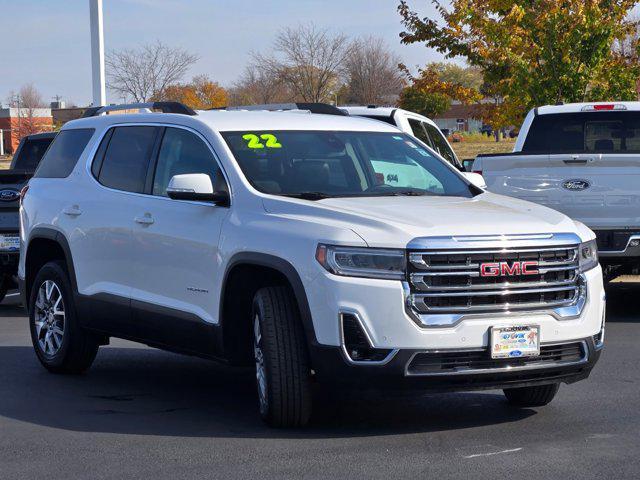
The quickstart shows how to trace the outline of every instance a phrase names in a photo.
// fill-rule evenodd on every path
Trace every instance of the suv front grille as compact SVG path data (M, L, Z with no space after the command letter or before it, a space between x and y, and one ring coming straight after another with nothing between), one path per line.
M463 314L556 308L575 304L579 298L581 286L577 244L563 247L539 248L479 249L463 250L409 251L408 281L410 290L409 303L416 314Z
M432 375L489 373L504 370L512 370L534 368L544 368L569 365L586 362L588 354L587 345L584 341L563 344L541 345L539 356L531 357L523 357L512 359L492 359L487 349L460 351L422 352L415 354L408 364L406 371L407 375Z

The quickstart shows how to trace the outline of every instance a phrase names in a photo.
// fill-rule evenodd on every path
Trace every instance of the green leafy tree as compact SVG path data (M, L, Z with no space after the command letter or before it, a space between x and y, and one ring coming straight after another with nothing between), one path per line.
M462 57L472 66L480 68L484 75L484 84L500 102L484 112L494 126L502 126L519 122L528 109L537 105L615 98L632 91L640 72L637 64L618 61L612 48L616 40L626 37L638 26L628 15L636 0L452 0L446 3L432 0L442 19L419 17L409 6L407 0L402 0L398 8L407 31L400 34L404 44L422 43L444 54L447 58Z
M429 92L415 86L405 87L401 93L399 101L399 106L404 109L415 112L428 117L438 116L448 110L451 104L451 100L446 94L437 92Z

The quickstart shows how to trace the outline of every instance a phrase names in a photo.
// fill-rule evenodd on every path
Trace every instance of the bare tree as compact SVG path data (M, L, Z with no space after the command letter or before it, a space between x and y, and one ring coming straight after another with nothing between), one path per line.
M109 52L106 57L105 61L107 69L108 87L123 98L131 98L137 102L146 102L153 96L161 97L168 85L178 83L192 65L196 63L199 57L179 47L170 47L158 41L152 44L144 45L138 49L127 49Z
M41 94L33 83L22 85L18 93L12 92L8 99L9 106L17 109L17 126L10 134L18 140L27 135L41 132L45 130L50 130L51 126L46 120L42 120L43 115L38 113L38 109L46 108L46 104Z
M253 61L245 69L239 80L235 83L230 91L230 105L265 104L290 102L295 100L294 96L288 90L279 76L268 70Z
M346 67L348 76L349 96L349 101L361 104L394 104L404 84L403 78L398 66L400 62L400 58L391 52L382 39L371 36L355 40L353 43L346 61Z
M308 102L319 102L328 100L337 86L344 71L345 60L350 50L349 43L344 35L332 35L326 30L319 29L312 24L299 26L295 28L286 28L278 34L274 43L275 54L268 56L254 54L254 63L258 64L274 77L279 78L295 97Z

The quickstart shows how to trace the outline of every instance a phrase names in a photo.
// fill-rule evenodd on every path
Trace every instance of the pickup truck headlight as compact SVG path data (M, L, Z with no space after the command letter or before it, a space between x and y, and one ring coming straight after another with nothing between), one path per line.
M581 272L585 272L597 266L598 264L598 257L596 239L586 242L580 244L578 253L580 270Z
M398 250L371 248L334 246L320 244L316 249L316 260L328 271L337 275L372 278L401 280L405 278L405 271L406 265L405 254L404 250Z

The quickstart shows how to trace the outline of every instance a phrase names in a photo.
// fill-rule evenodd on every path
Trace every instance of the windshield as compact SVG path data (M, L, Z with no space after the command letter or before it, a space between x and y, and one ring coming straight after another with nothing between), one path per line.
M398 132L292 131L254 131L250 132L227 132L222 134L249 182L259 191L271 194L301 197L313 200L331 197L358 196L401 195L473 196L472 190L466 182L448 166L412 137Z

